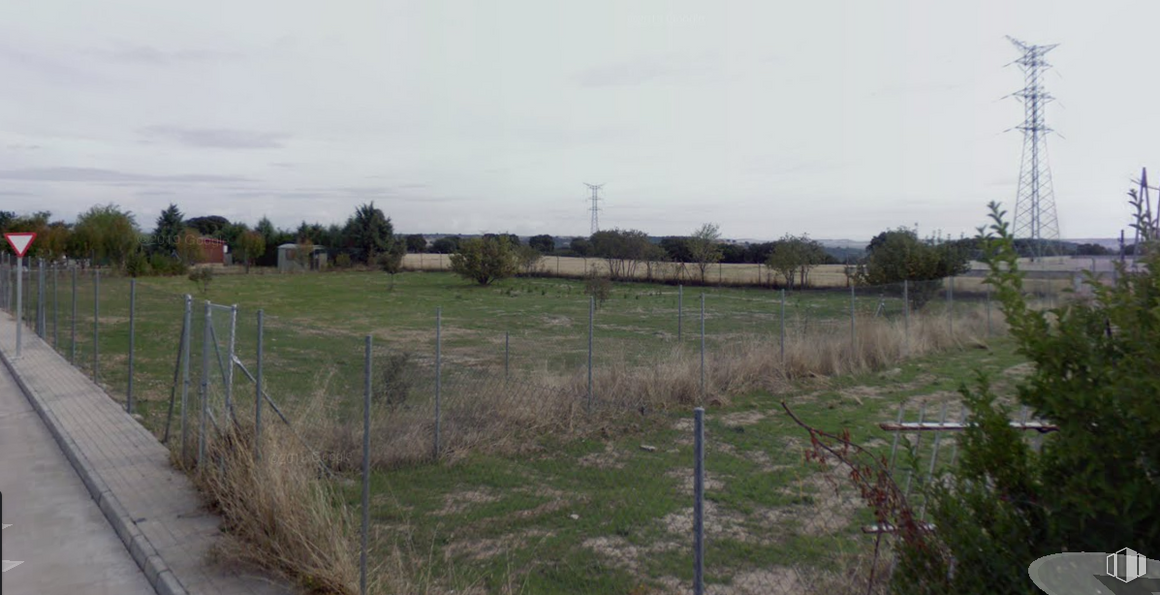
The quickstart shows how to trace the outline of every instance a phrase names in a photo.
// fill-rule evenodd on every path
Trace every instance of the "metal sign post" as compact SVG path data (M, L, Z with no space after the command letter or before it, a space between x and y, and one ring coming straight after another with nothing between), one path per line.
M22 270L23 258L37 233L29 232L4 233L5 238L16 254L16 281L17 307L16 318L17 322L16 337L16 348L15 357L20 359L22 346L22 327L23 323L22 314L23 303Z

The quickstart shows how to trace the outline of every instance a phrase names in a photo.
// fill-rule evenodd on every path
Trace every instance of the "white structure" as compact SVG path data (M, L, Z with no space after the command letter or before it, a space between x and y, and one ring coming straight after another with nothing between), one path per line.
M1124 548L1106 557L1106 570L1107 574L1125 583L1130 582L1146 574L1147 558L1141 554L1128 548Z

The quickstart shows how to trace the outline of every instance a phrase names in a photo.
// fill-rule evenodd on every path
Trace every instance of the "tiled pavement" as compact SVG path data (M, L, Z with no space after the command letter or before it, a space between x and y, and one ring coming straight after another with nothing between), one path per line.
M220 518L206 510L189 479L170 465L168 450L87 377L34 334L25 329L21 358L14 359L16 324L9 314L0 312L0 354L35 409L47 425L95 501L159 594L268 595L296 593L289 585L263 576L257 571L223 563L210 563L207 555L216 540L221 539Z

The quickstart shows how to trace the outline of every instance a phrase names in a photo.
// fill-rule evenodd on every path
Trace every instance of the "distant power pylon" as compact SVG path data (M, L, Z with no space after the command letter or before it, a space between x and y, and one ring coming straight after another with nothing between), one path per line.
M598 194L599 190L602 188L603 184L599 184L597 185L585 183L591 191L591 205L590 209L591 215L591 233L595 235L599 230L598 213L600 209L599 204L600 198Z
M1138 184L1138 190L1130 190L1129 194L1133 200L1141 201L1142 214L1144 218L1143 224L1148 226L1150 235L1154 238L1160 235L1160 188L1149 186L1146 168L1142 168L1140 179L1132 182ZM1141 229L1137 226L1135 233L1133 257L1139 256L1139 246L1142 238ZM1158 190L1156 212L1153 212L1150 196L1150 190Z
M1015 211L1012 224L1013 234L1016 239L1027 239L1031 257L1042 257L1047 251L1058 252L1060 236L1047 151L1046 136L1051 130L1045 123L1045 106L1054 99L1044 88L1041 80L1043 72L1050 67L1043 56L1058 45L1030 45L1016 39L1007 37L1022 52L1022 56L1013 63L1020 65L1025 77L1025 88L1012 94L1023 102L1025 109L1025 121L1014 128L1023 131L1024 141Z

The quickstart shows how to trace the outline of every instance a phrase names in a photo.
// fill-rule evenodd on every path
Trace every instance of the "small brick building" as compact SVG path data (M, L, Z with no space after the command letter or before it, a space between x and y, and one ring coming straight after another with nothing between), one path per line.
M228 246L224 240L207 237L199 237L197 241L201 245L204 256L203 263L216 264L225 264L225 256L228 251Z

